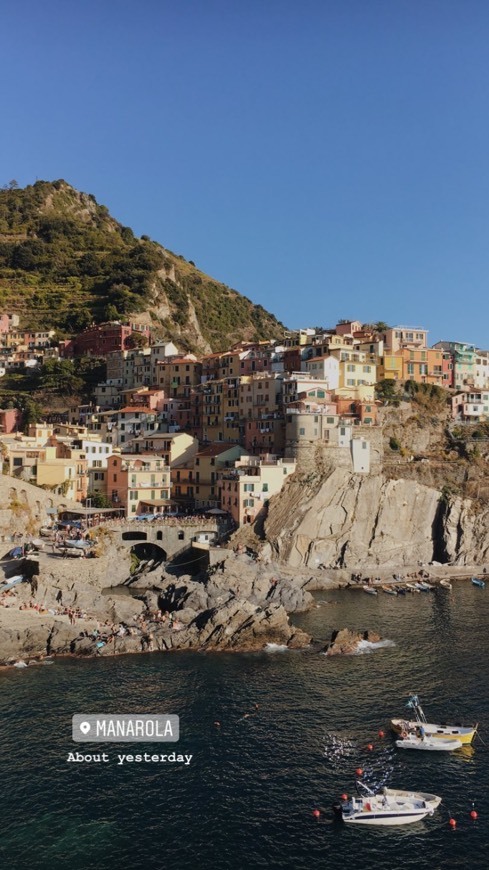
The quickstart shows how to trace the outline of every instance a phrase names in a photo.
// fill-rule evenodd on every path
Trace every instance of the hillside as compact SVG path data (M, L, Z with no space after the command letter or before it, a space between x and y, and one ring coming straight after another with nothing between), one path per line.
M159 338L178 337L181 348L205 351L225 349L239 339L252 340L281 337L284 327L262 307L198 270L194 265L145 236L136 239L131 229L118 223L92 195L79 192L64 181L39 181L23 190L12 186L0 190L0 309L20 314L22 326L28 329L56 328L63 335L73 334L91 323L117 318L150 324Z

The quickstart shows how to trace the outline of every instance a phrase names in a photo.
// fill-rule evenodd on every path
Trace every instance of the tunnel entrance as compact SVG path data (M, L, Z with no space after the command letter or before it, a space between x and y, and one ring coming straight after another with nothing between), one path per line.
M131 548L131 555L134 555L139 562L147 562L152 560L155 566L167 561L167 553L163 548L156 544L146 541L143 543L136 543Z

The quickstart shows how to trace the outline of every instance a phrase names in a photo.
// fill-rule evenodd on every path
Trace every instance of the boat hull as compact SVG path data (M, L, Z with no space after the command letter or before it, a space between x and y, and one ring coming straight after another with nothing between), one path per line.
M385 813L373 814L360 814L350 817L343 816L343 821L347 824L372 825L381 826L395 826L404 825L421 821L428 815L432 814L432 810L424 810L424 811L402 814L395 814L389 815Z
M463 744L460 739L442 739L444 740L429 738L430 739L413 738L409 737L400 740L396 740L396 746L401 749L409 749L431 751L453 751L461 748Z
M473 741L477 730L475 725L471 727L457 726L447 726L431 723L426 723L422 723L425 732L425 736L431 739L442 740L459 740L462 745L470 744ZM391 729L397 734L401 734L407 725L408 730L414 730L420 726L420 722L416 721L408 721L400 719L393 719L391 722Z

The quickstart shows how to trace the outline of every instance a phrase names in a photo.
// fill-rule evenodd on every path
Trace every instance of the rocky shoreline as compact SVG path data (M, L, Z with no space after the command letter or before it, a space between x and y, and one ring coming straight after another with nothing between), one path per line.
M159 565L130 576L128 550L115 551L110 544L102 557L95 560L63 560L48 554L39 556L36 562L16 563L16 571L36 570L31 579L0 595L0 665L11 665L20 659L38 661L47 656L100 656L171 650L228 651L253 651L263 649L269 642L299 649L307 646L312 638L289 623L288 613L305 610L312 605L312 596L305 588L310 579L309 573L300 580L284 573L275 565L263 565L247 555L223 549L215 551L216 560L207 574L196 578L168 574Z
M22 573L28 580L0 594L0 666L10 666L19 660L36 662L51 656L101 656L177 650L246 652L260 650L268 644L284 645L296 649L307 647L313 639L290 623L289 614L307 610L314 602L311 592L345 587L350 584L355 571L350 568L294 567L273 560L268 546L247 552L241 544L234 548L216 547L209 550L209 569L197 576L177 576L166 571L162 562L143 561L134 572L130 552L115 531L103 529L96 559L65 559L50 551L19 561L3 559L1 564L6 578ZM433 580L482 572L480 567L431 564L426 567ZM392 567L375 567L369 574L383 583L393 580ZM401 569L404 576L420 571L417 564Z

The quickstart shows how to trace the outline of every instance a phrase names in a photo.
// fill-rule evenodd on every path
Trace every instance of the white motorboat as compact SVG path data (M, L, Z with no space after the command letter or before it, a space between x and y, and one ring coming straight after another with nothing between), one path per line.
M441 724L427 722L427 720L417 695L413 695L409 699L406 706L414 712L415 719L407 721L406 719L398 718L392 719L390 724L393 731L400 735L404 732L409 733L414 732L422 726L426 738L443 741L450 740L460 740L462 744L470 744L474 739L477 732L478 724L468 726L457 723L450 725L445 723Z
M462 741L456 738L452 739L447 739L441 740L436 738L419 736L413 732L400 739L395 741L397 747L401 749L410 749L434 751L453 751L462 747Z
M358 795L332 805L334 811L346 824L352 824L386 826L403 825L420 821L426 817L432 815L441 802L441 797L432 794L402 790L383 788L377 795L362 782L356 782Z
M372 595L376 595L378 594L377 590L369 586L363 585L365 586L362 586L363 591L367 593Z

